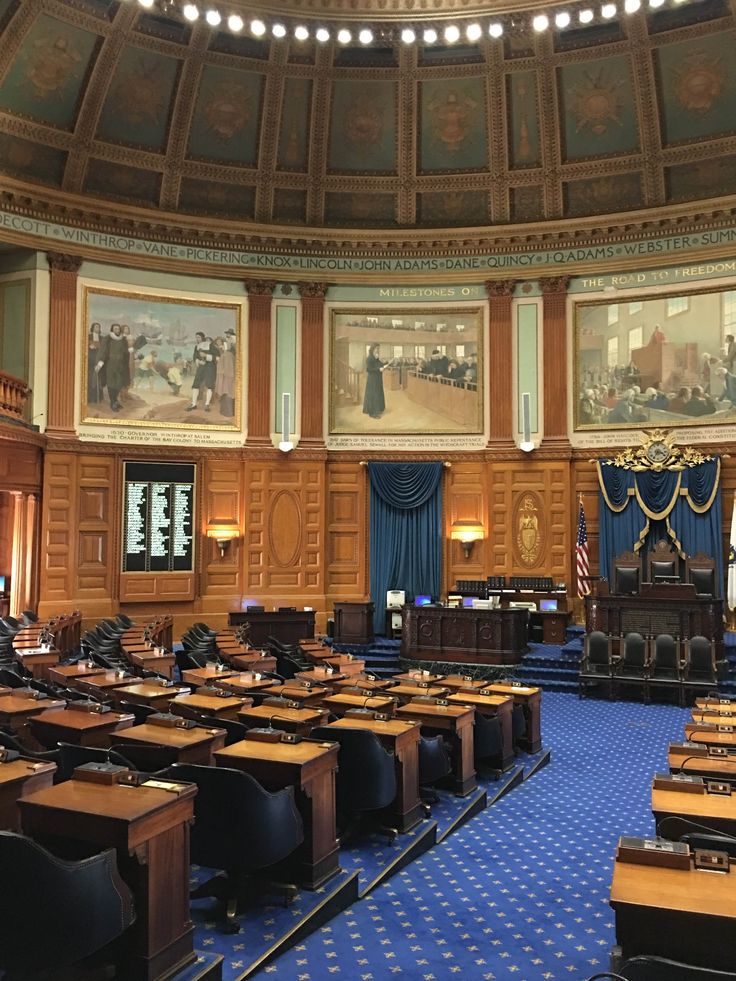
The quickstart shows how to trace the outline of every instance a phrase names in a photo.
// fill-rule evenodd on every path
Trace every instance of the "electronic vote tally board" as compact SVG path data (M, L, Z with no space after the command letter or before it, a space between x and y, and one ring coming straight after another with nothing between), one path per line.
M188 572L194 569L193 537L196 469L195 464L133 462L125 461L124 467L123 572Z

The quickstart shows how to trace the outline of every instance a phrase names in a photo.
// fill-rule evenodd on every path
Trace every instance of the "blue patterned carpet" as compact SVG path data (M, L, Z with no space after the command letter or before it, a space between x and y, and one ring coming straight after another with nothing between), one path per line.
M667 742L682 738L687 712L673 706L583 701L566 694L545 691L543 698L543 739L552 752L552 762L368 894L252 977L312 981L334 977L349 981L379 981L394 977L419 981L446 981L457 976L485 981L510 978L520 981L583 979L606 968L613 939L613 916L607 901L615 846L620 833L653 834L650 806L651 774L666 769ZM237 962L243 963L243 934L232 938L208 932L205 948L225 954L224 978L238 978Z

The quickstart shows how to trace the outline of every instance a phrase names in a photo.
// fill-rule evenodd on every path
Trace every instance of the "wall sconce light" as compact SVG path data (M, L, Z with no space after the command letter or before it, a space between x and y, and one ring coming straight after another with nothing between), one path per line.
M225 553L229 547L231 542L239 537L239 529L231 527L216 526L207 528L207 537L215 540L220 552L221 558L224 558Z
M475 542L483 539L484 535L484 530L482 525L475 521L463 520L456 520L451 527L451 539L460 542L466 557L464 558L469 559Z

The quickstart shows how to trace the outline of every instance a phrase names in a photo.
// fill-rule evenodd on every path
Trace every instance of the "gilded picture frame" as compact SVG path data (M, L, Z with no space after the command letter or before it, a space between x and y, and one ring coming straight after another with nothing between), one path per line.
M688 427L735 423L736 416L736 285L713 289L634 295L613 302L616 298L576 302L573 315L574 351L574 426L576 430L594 430Z
M366 307L359 309L331 309L330 314L329 341L329 435L360 434L380 435L475 434L483 432L484 362L484 321L481 307L438 308L434 307Z
M217 302L86 286L83 294L81 333L81 423L111 426L232 431L241 431L242 372L241 368L242 316L240 303Z

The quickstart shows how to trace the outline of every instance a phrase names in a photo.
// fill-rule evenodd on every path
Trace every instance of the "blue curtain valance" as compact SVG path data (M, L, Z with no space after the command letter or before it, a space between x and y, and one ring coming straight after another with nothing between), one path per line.
M395 508L406 509L419 507L425 504L436 491L442 475L443 466L441 462L417 464L379 463L369 463L368 468L373 489L385 503Z

